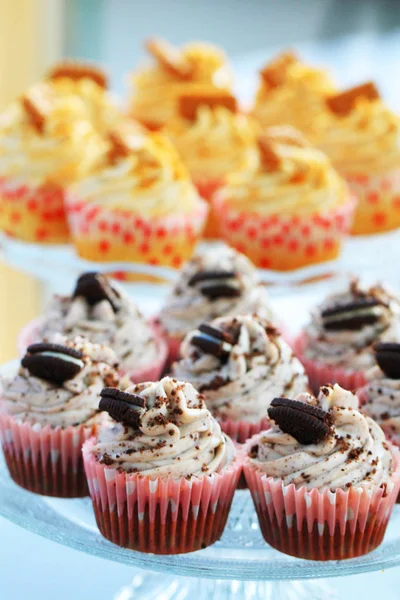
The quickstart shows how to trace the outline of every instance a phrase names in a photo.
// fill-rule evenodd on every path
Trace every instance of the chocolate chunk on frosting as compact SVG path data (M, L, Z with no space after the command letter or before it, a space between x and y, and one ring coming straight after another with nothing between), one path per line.
M268 413L269 418L275 422L283 432L288 433L294 437L302 444L313 444L327 437L329 433L332 422L332 416L318 407L307 404L299 401L286 398L275 398L271 403Z

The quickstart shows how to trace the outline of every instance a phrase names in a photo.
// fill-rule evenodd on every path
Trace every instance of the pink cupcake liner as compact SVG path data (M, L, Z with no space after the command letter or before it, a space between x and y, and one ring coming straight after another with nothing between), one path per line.
M320 386L337 383L344 388L348 390L355 390L365 385L367 381L364 371L357 371L340 367L331 366L315 360L308 359L303 355L306 339L304 334L300 334L294 341L292 346L295 353L304 367L308 376L310 384L314 394L318 394Z
M83 443L95 433L95 428L82 425L65 428L53 428L49 426L42 427L25 422L21 423L17 421L11 416L0 412L0 434L2 446L6 461L11 477L18 485L32 492L43 495L65 498L84 497L90 495L85 475L81 451Z
M245 442L254 435L270 428L270 422L268 418L264 418L256 423L252 423L244 421L234 421L230 419L222 420L217 419L223 432L233 440L241 444Z
M157 345L157 360L150 365L134 370L125 371L120 368L120 373L129 376L131 380L135 383L146 381L157 381L164 369L168 359L168 347L167 343L160 333L160 329L155 326L152 321L150 324L153 330ZM40 340L40 330L43 320L42 318L38 318L27 324L21 331L18 337L17 347L20 356L24 355L28 346Z
M83 459L97 523L103 536L117 545L139 551L160 554L174 554L191 552L209 546L220 538L225 527L233 497L242 468L241 461L237 460L221 472L199 478L193 477L189 480L182 478L175 480L171 478L154 480L136 473L127 474L99 463L93 453L94 439L86 442L83 447Z
M396 467L390 483L386 489L376 486L370 489L350 488L346 491L340 490L333 492L329 490L319 491L318 489L308 490L304 487L296 490L294 484L284 486L281 480L269 477L250 463L250 458L245 460L243 467L247 483L251 493L258 517L262 533L266 542L279 551L299 558L324 561L352 558L366 554L378 547L382 541L399 491L400 482L399 451L392 447Z
M163 327L157 317L154 317L150 322L154 330L166 341L168 354L167 367L169 368L175 361L179 360L180 356L180 346L183 340L183 337L173 336L169 335L167 331Z

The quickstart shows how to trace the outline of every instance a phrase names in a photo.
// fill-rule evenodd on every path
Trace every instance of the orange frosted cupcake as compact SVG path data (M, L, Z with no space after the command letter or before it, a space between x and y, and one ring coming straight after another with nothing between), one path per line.
M59 99L49 85L42 83L29 89L23 97L13 103L0 117L0 228L10 235L17 237L25 241L47 243L62 243L68 241L69 234L64 205L66 187L87 172L100 155L103 143L87 119L84 104L77 98Z
M400 118L388 108L380 97L378 91L372 81L330 97L326 102L328 109L320 121L319 146L330 157L338 171L345 177L359 201L352 230L352 234L368 234L382 232L394 229L400 226Z
M83 102L87 111L87 117L95 128L102 134L106 133L121 120L122 114L111 97L107 90L108 86L108 79L106 73L98 67L87 63L68 60L63 62L58 63L47 73L47 80L57 95L62 98L66 98L73 96L80 98Z
M335 259L339 254L343 237L349 230L355 204L344 181L334 169L329 159L319 150L313 147L295 130L290 127L276 127L267 129L259 139L258 150L254 154L250 168L239 171L228 176L225 183L212 202L220 220L221 235L231 245L248 256L258 267L286 271L329 260Z
M253 112L254 117L265 127L284 124L289 124L306 134L310 139L314 139L315 129L315 119L325 108L324 102L326 97L335 92L336 88L329 74L324 70L315 68L304 63L291 51L287 51L280 54L263 68L260 73L260 84L256 96Z
M226 175L246 166L250 152L254 147L256 140L256 125L251 117L239 113L235 97L228 92L205 86L191 89L179 96L177 114L167 125L166 130L185 163L201 196L210 201L216 190L220 188ZM214 211L210 210L204 236L212 238L218 237L218 223Z
M90 175L71 187L67 200L67 207L73 242L81 257L95 261L113 261L136 262L177 268L190 257L203 228L207 212L207 204L200 199L187 171L173 146L165 136L159 133L144 133L133 124L125 123L110 133L108 150L102 161Z
M233 78L226 56L222 50L211 44L200 42L192 42L180 48L175 47L167 41L157 38L151 38L146 43L146 48L153 60L153 64L145 66L131 76L132 94L130 102L130 114L136 119L152 129L157 129L163 126L175 114L177 98L184 92L199 84L203 84L226 90L231 89Z

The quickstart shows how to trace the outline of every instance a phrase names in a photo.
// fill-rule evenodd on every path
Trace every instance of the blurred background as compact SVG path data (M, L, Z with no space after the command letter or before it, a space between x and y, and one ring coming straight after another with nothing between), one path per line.
M374 79L391 105L398 108L400 104L400 0L92 0L0 0L0 109L41 76L52 63L64 56L89 59L103 63L111 74L113 90L123 98L127 95L127 75L144 58L142 40L152 34L161 35L178 44L194 39L211 41L225 48L237 72L237 91L244 100L250 96L255 85L257 69L278 49L295 46L308 60L331 67L339 82L343 84L356 83L365 79ZM130 569L81 555L27 533L0 518L1 600L52 598L81 600L95 597L99 600L111 598L118 586L129 581ZM2 336L0 361L16 357L15 338L20 327L40 312L44 297L51 286L51 281L39 281L0 261L0 329ZM386 600L400 598L395 585L398 569L386 574L359 576L352 585L362 586L365 600L375 597L384 584ZM24 561L24 579L14 569L21 562L21 547L29 548L29 561ZM348 579L332 584L340 587L340 598L350 598ZM65 566L85 574L69 578L64 584ZM100 586L102 571L104 581Z

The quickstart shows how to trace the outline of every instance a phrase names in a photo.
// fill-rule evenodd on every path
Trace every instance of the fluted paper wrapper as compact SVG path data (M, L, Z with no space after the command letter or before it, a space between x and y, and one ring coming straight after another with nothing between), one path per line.
M244 421L234 421L230 419L224 420L217 419L223 432L233 440L241 444L245 442L254 435L270 428L270 423L269 419L265 418L256 423L252 423Z
M399 491L400 482L399 451L392 446L395 463L395 471L386 489L377 486L367 489L360 487L352 487L345 491L340 489L335 491L314 489L308 490L304 487L297 489L294 484L283 485L282 480L269 477L254 465L249 458L245 459L243 466L245 477L252 496L264 539L277 550L299 558L322 561L354 558L368 553L378 547L382 541ZM257 441L255 437L248 446Z
M159 478L153 480L137 473L129 474L99 463L93 453L94 439L85 443L83 450L83 458L97 523L102 535L117 545L139 551L160 554L174 554L192 552L209 546L221 537L226 524L231 504L241 471L241 461L235 460L230 466L219 473L186 479Z
M81 450L84 442L95 434L95 428L82 425L68 427L64 429L60 427L53 428L48 425L43 427L25 422L19 422L9 415L0 412L0 430L2 447L10 474L14 481L22 487L32 492L43 495L65 498L84 497L89 495L84 469Z
M300 334L294 341L292 345L294 352L304 367L308 376L310 385L315 395L318 394L320 387L327 384L333 384L337 383L346 390L354 390L366 384L366 376L364 371L360 371L327 365L322 362L306 358L303 353L305 345L305 338L304 334Z

